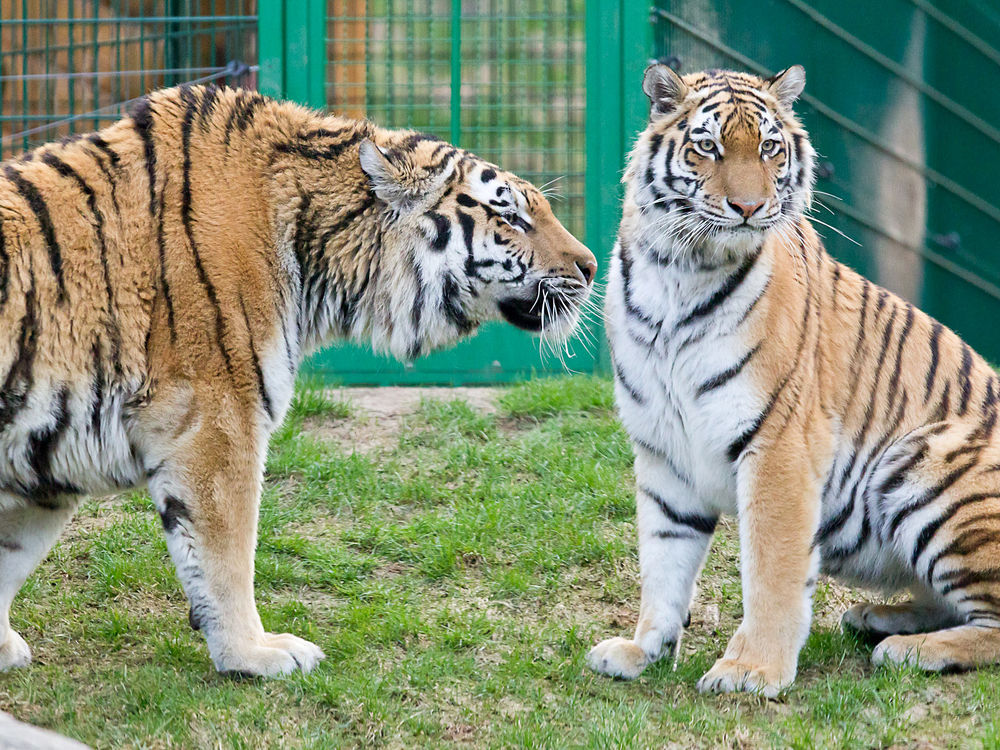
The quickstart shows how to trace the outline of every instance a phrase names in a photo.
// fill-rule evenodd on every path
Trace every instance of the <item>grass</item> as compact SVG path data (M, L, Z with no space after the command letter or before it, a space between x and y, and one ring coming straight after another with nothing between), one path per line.
M324 441L314 427L361 419L347 403L306 387L271 446L257 557L257 593L265 628L310 637L328 654L314 673L281 680L233 680L215 674L202 639L187 627L186 603L175 579L152 506L143 493L86 502L74 526L16 600L11 619L35 650L32 667L0 675L0 709L102 748L421 747L884 747L913 745L1000 748L1000 669L944 677L869 666L870 650L839 631L834 622L845 603L845 590L825 582L817 594L817 622L802 654L797 684L777 702L746 696L701 697L693 684L718 656L739 620L738 548L732 524L723 522L712 549L677 669L658 663L632 684L596 677L585 668L583 656L598 639L632 631L638 605L630 449L614 418L609 382L578 377L529 382L503 393L497 414L482 414L463 402L425 401L383 449Z

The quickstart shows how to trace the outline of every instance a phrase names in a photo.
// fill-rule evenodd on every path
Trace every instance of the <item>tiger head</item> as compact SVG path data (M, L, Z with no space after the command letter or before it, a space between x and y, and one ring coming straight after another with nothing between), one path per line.
M422 298L425 311L440 312L441 325L435 328L432 314L423 315L420 348L424 351L446 343L456 333L464 335L483 322L501 317L518 327L558 340L569 337L579 320L581 305L587 301L597 268L594 255L559 223L544 195L529 182L431 136L415 133L385 131L388 137L362 141L359 151L360 165L374 194L392 215L384 224L384 244L406 249L412 261L400 265L399 273L415 272L416 295Z
M646 71L642 88L651 101L650 122L634 149L625 178L634 209L639 211L649 247L666 259L681 259L701 263L732 262L760 247L765 232L789 233L811 203L814 156L807 134L791 109L806 83L804 68L795 65L768 79L741 73L714 70L681 77L664 64L653 64Z

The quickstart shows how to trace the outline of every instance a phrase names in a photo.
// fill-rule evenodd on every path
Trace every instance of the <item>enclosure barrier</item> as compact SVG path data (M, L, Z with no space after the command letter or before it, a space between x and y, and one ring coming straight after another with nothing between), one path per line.
M984 84L1000 75L1000 10L982 0L887 0L863 5L835 0L719 0L707 3L658 0L651 11L655 56L686 72L711 67L735 67L768 75L796 62L806 65L808 83L798 108L820 154L815 223L832 253L862 273L906 297L953 328L983 354L1000 364L1000 338L993 322L1000 314L1000 98L985 94Z
M831 0L463 0L4 0L0 5L0 157L8 158L38 143L105 125L119 117L128 101L155 87L195 81L223 81L393 126L431 131L548 188L556 215L592 248L605 268L620 213L623 156L645 121L646 103L639 87L643 68L654 57L687 72L707 67L737 67L768 75L794 62L806 65L809 83L799 108L821 154L815 221L834 255L924 307L1000 363L1000 341L991 324L1000 311L1000 101L981 86L1000 72L1000 12L984 0L896 0L860 5ZM329 381L361 383L490 383L550 372L607 370L601 333L591 328L591 342L577 342L573 359L540 356L537 340L498 323L455 349L404 366L351 347L336 347L314 357L308 369Z

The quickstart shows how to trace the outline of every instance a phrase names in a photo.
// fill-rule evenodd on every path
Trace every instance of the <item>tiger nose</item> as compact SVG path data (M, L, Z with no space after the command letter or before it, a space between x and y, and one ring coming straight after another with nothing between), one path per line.
M588 285L592 283L597 270L597 265L595 261L590 260L585 262L576 261L575 265L580 271L584 277L585 281Z
M727 202L731 208L739 213L745 218L750 218L766 202L762 200L754 202L743 200L735 200L727 198Z

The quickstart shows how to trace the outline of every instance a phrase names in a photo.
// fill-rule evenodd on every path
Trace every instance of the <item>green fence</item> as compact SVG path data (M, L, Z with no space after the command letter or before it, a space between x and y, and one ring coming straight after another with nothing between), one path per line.
M188 81L219 79L393 126L433 131L540 184L554 180L556 214L604 260L610 250L620 211L620 178L624 155L645 121L646 103L640 89L642 69L653 56L686 71L723 66L768 73L797 62L807 66L809 82L800 109L821 155L817 219L834 255L914 301L967 337L981 352L1000 362L1000 341L991 324L1000 312L1000 98L988 87L1000 71L1000 12L989 0L885 0L877 4L816 0L422 0L0 0L0 158L76 130L91 130L118 117L125 102L151 88ZM605 366L601 347L575 347L577 355L565 362L540 356L537 339L497 323L457 348L406 366L372 356L362 348L335 347L314 357L308 368L331 381L350 383L482 383L514 380L535 372L591 371Z
M234 85L254 85L257 22L256 1L241 0L0 0L0 159L69 134L97 129L117 120L131 100L152 89L186 82L224 80Z
M809 83L799 109L821 156L817 217L834 228L819 227L832 253L866 275L910 299L958 331L983 354L1000 363L1000 339L994 321L1000 319L1000 117L1000 101L990 84L1000 77L1000 10L983 0L883 0L878 3L847 3L837 0L727 0L700 2L659 0L652 11L656 56L687 72L709 67L735 67L768 74L794 63L805 64Z
M327 11L326 101L333 111L371 119L382 125L430 131L555 192L554 211L571 232L584 236L586 153L586 10L584 0L368 0L332 0ZM594 371L598 346L574 342L565 366L556 356L541 356L539 340L501 323L486 326L476 337L450 350L404 365L371 354L359 347L335 346L312 359L311 369L327 378L347 382L488 383L522 378L534 372Z

